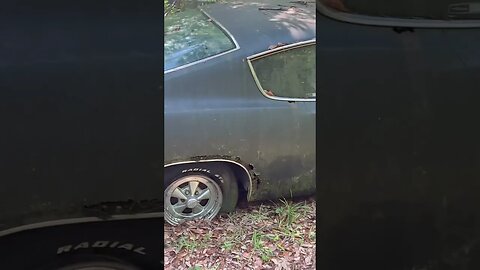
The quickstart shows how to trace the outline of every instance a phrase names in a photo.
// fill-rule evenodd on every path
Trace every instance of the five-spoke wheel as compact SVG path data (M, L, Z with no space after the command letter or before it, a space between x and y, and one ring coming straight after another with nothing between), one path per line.
M165 200L165 220L172 225L176 225L184 221L202 218L205 219L211 219L217 215L222 206L223 195L220 186L212 179L204 175L196 174L192 175L188 175L180 178L171 183L165 190L164 196Z

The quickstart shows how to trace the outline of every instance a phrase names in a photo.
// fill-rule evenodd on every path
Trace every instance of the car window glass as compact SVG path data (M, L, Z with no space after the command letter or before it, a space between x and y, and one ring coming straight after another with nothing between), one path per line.
M310 99L315 97L316 90L315 85L315 45L308 45L261 56L252 60L251 61L253 69L261 89L265 95L273 97Z
M463 0L397 0L390 1L378 0L319 0L322 4L330 8L340 11L355 14L383 17L391 17L411 19L424 19L445 20L480 19L480 0L463 1Z
M198 9L188 9L164 17L164 29L165 33L164 48L164 70L168 70L203 59L210 57L235 48L235 44L221 28L217 25L209 18Z

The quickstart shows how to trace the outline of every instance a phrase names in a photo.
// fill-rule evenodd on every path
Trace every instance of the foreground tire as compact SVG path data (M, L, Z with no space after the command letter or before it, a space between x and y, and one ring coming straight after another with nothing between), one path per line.
M163 217L153 218L103 221L53 226L28 230L0 237L0 270L76 270L89 267L97 266L101 269L130 270L140 270L163 269L163 252L162 237L159 231L163 230L164 222Z
M96 255L87 255L83 256L73 257L63 261L41 268L41 270L143 270L129 263L113 257Z
M231 171L223 166L219 165L203 165L202 167L189 167L175 168L170 179L166 179L164 197L164 216L166 221L173 226L189 220L202 219L212 220L219 212L226 212L234 210L238 199L238 185Z

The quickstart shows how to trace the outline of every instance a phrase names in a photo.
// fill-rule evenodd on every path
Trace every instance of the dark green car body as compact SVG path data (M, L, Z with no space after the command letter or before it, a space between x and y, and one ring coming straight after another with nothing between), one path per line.
M314 194L315 188L315 5L290 4L286 2L261 1L255 2L214 4L202 6L197 12L199 19L211 24L204 26L224 32L222 36L210 34L217 42L208 43L208 38L200 38L206 33L194 34L197 30L180 23L166 25L165 85L165 144L164 155L166 168L179 164L192 163L195 168L196 161L207 162L211 161L233 163L242 168L246 175L241 181L242 186L248 193L248 200L261 200ZM261 66L260 60L251 60L254 55L271 59L276 50L300 51L301 46L310 48L307 62L292 59L288 65L293 76L280 77L272 87L276 90L293 83L302 68L313 77L304 79L313 83L311 97L298 98L294 93L288 93L292 98L272 97L264 94L255 80L262 81L253 71L273 69L271 62ZM182 29L187 28L184 42L177 35ZM180 42L187 44L181 48L169 50ZM189 48L188 42L190 38L195 40ZM204 44L199 50L197 44ZM270 78L276 74L268 73Z

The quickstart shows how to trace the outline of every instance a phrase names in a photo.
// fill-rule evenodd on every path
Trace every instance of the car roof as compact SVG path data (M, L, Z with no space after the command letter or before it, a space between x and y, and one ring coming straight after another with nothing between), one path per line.
M306 2L283 0L264 0L250 1L232 1L205 5L200 8L217 23L224 27L233 37L237 42L243 52L248 55L260 52L266 50L271 46L280 43L287 44L314 39L315 37L315 1L306 1Z

